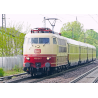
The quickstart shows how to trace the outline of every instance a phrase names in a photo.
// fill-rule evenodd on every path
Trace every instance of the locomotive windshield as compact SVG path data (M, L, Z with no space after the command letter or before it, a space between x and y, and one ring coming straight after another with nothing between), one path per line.
M49 38L29 38L28 43L35 44L49 44Z
M38 42L38 38L31 38L31 43L33 43L37 44Z
M39 44L48 44L49 42L49 38L39 38Z

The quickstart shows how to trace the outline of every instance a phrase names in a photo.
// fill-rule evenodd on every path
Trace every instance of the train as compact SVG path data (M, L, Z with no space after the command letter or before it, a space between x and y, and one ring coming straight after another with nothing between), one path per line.
M33 28L30 33L26 34L25 37L23 47L23 70L29 74L33 75L42 74L50 74L52 72L59 72L63 70L63 69L67 69L73 66L80 65L84 63L89 63L87 62L95 61L96 59L96 47L92 45L78 41L65 37L61 36L61 33L57 33L48 28Z

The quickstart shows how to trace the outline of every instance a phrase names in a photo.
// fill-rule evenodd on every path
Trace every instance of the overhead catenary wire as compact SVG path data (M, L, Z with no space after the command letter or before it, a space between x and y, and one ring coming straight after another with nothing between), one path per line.
M49 15L52 16L54 17L54 16L55 15L55 19L56 18L57 18L61 21L57 21L57 23L62 24L62 27L67 21L70 22L70 18L75 18L71 20L75 21L76 19L77 16L79 22L80 18L84 18L82 19L87 18L92 18L94 22L95 21L98 25L98 21L96 19L98 16L98 14L91 14L93 15L87 14L82 14L76 15L72 14L74 15L68 14L54 14L54 15L53 15ZM46 17L46 18L50 16L45 15L41 14L40 15L45 17ZM93 30L98 30L97 28ZM63 15L65 16L62 16ZM86 27L86 29L87 29L87 28Z
M98 24L98 20L97 22L89 13L88 15Z

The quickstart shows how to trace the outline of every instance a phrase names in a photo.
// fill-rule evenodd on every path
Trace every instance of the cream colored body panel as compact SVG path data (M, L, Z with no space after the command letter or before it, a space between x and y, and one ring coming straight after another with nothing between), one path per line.
M96 57L96 48L94 46L90 45L80 42L64 37L54 34L50 33L52 34L46 33L34 33L32 34L27 34L25 37L25 44L23 46L23 54L35 54L34 50L36 49L40 49L41 51L40 55L41 54L52 54L56 55L56 66L64 65L68 64L68 59L69 61L72 65L74 65L78 64L79 60L79 55L81 55L80 61L81 60L83 62L87 60L87 54L88 52L88 59L91 60L93 55L94 60ZM28 43L28 38L48 38L50 39L50 43L48 44L32 44ZM58 39L62 40L67 44L65 45L61 45L58 43ZM60 52L60 48L59 50L60 47L65 48L66 48L66 52ZM57 44L53 44L53 38L56 38ZM87 51L87 47L89 47L89 49L95 49L94 50L92 55L92 52L89 50ZM80 53L79 47L81 48L81 52ZM69 54L69 59L68 57Z

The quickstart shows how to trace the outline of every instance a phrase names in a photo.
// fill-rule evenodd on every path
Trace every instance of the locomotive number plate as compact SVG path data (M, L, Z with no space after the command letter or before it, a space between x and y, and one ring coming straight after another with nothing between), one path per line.
M36 49L35 48L34 53L39 53L37 54L41 53L41 49Z

